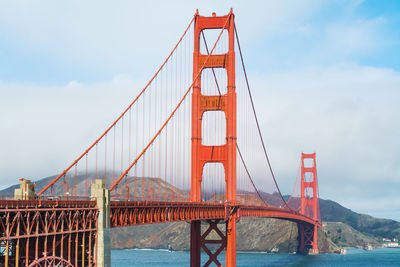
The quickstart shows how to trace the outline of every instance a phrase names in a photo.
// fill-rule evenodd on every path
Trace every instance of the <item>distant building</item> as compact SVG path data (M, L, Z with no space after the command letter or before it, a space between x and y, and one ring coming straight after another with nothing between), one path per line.
M395 248L400 247L400 246L398 242L386 242L388 243L384 243L383 246L384 247L391 248Z

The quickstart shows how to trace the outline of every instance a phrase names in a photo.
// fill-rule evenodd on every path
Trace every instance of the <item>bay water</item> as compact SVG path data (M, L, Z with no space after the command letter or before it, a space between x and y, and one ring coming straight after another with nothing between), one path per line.
M400 266L400 248L380 248L370 251L365 251L361 249L349 249L346 255L332 254L307 255L293 254L276 254L253 252L237 252L237 267L274 266L329 266ZM186 251L174 251L146 249L123 249L119 250L112 250L111 254L113 267L134 266L158 267L181 266L189 266L190 253ZM218 258L223 265L225 256L222 252ZM206 255L202 255L202 262L205 263ZM209 266L215 266L214 263Z

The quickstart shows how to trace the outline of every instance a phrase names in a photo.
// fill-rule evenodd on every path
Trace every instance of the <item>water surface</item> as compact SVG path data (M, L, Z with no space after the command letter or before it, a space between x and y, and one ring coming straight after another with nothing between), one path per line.
M239 252L237 254L237 267L272 266L356 266L400 266L400 249L390 248L383 248L370 251L365 251L361 249L351 249L347 251L347 255L329 254L312 255L282 254L278 254ZM165 267L172 266L189 266L190 253L177 251L170 252L166 250L138 249L124 249L122 250L112 250L112 266L118 267L127 266ZM225 255L222 252L219 259L222 259L221 263L224 264L223 260ZM205 263L205 255L202 255L202 262Z

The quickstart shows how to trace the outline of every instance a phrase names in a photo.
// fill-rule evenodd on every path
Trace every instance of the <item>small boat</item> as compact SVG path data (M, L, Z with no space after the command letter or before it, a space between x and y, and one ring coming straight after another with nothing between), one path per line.
M334 251L335 254L339 254L346 255L347 254L347 250L344 248L339 249Z
M173 251L172 246L171 244L168 244L168 251L172 252Z
M369 251L373 250L373 247L369 244L364 244L363 247L364 250Z

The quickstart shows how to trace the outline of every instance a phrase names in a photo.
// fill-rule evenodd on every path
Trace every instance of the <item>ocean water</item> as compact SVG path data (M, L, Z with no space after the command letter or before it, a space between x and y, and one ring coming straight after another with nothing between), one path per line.
M337 266L400 266L400 249L390 248L383 248L370 251L365 251L361 249L349 249L346 255L331 254L309 255L286 254L250 253L248 252L237 252L237 266L243 267L266 266L316 266L320 267ZM138 249L124 249L120 250L112 250L111 257L113 267L134 266L158 267L181 266L189 266L190 253L186 252L176 251L170 252L166 250ZM218 259L223 260L225 255L222 252ZM203 265L205 262L205 256L202 255ZM220 262L224 265L224 260Z

